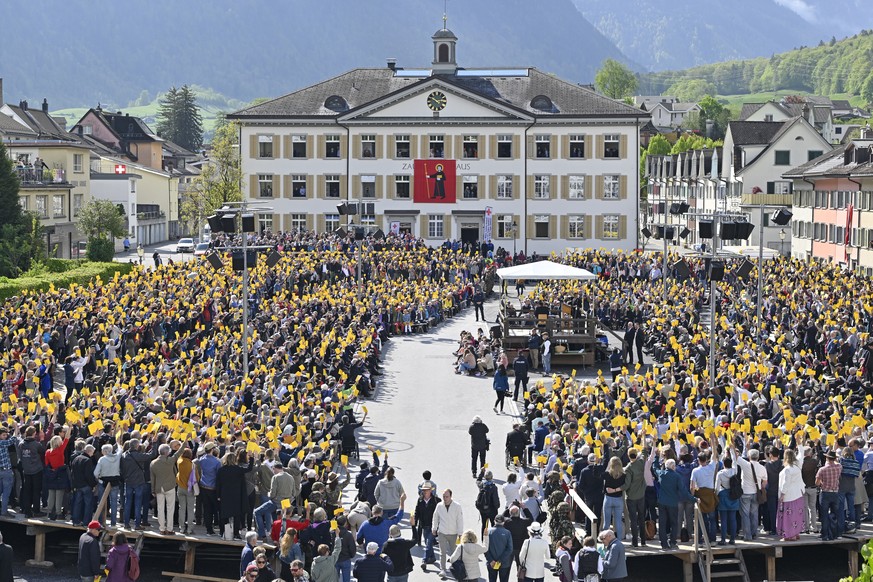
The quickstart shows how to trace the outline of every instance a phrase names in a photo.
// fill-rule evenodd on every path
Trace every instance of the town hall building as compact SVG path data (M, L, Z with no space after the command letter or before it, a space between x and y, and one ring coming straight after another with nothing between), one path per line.
M227 118L239 121L244 196L250 201L268 205L272 213L258 215L259 230L314 229L318 232L333 231L349 222L380 227L383 231L408 232L432 244L455 239L472 242L490 240L508 250L543 253L574 248L600 247L630 250L638 247L639 168L639 129L649 119L646 112L533 68L509 69L471 69L459 67L456 60L457 37L445 27L433 35L433 61L429 69L404 69L391 59L384 69L357 69L275 99L233 113ZM340 216L337 206L342 203L361 203L360 216Z

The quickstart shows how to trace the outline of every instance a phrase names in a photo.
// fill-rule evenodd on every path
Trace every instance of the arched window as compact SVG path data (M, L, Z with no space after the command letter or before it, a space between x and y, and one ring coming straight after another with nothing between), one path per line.
M538 95L531 100L530 106L534 109L544 111L548 111L552 110L553 106L551 100L547 96L543 95Z
M449 45L445 43L441 43L438 48L438 59L437 59L439 63L446 63L450 62L449 53Z
M343 97L336 95L331 95L325 100L324 104L325 108L329 109L336 112L340 112L348 110L348 105L346 101Z

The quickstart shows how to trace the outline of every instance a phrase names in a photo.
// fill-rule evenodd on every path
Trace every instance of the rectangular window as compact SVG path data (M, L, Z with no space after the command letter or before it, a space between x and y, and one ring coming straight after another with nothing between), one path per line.
M37 195L36 198L36 211L39 217L44 218L48 218L48 211L47 207L48 203L48 197L44 195Z
M773 120L773 115L771 114L766 114L764 117L764 121L767 122L772 122Z
M497 153L496 157L499 159L509 159L513 157L512 146L512 135L497 135Z
M325 214L325 230L327 233L331 233L337 230L340 226L340 218L339 214Z
M325 196L328 198L340 198L340 175L325 175Z
M586 238L584 230L584 216L575 215L567 216L568 220L568 232L569 238L577 238L582 239Z
M585 196L585 175L570 175L568 178L569 185L568 198L578 200L584 200Z
M332 135L325 135L325 158L341 158L340 145L340 136L334 134Z
M774 164L781 166L790 165L790 150L776 150Z
M375 158L376 154L376 138L375 134L366 134L361 136L361 154L362 158Z
M73 172L79 173L83 172L83 164L84 154L73 154Z
M273 232L273 214L258 214L258 226L261 233L268 231Z
M462 154L464 158L475 159L479 158L478 151L478 136L474 135L463 135L463 149Z
M512 176L501 175L497 177L497 190L496 197L499 199L513 199L513 183Z
M618 214L607 214L603 216L603 239L618 239L620 235L619 228L619 224L620 218Z
M28 197L26 196L20 196L19 199L19 204L22 210L24 211L28 211Z
M511 215L498 215L496 225L497 231L496 238L507 238L514 237L513 220Z
M428 215L428 238L444 238L444 215Z
M550 199L550 176L546 175L534 175L534 198L539 199Z
M292 175L292 198L307 198L306 183L306 175Z
M292 135L292 158L307 158L307 135Z
M550 236L549 231L550 219L550 215L534 215L534 238L549 238Z
M361 224L364 226L376 226L376 219L375 214L361 214Z
M445 139L443 135L429 135L429 152L430 158L444 158L444 139Z
M258 135L258 158L274 158L273 145L273 140L271 135ZM304 147L305 145L305 139L304 141Z
M52 218L60 218L66 214L64 211L64 194L56 194L52 196Z
M129 183L129 190L130 194L136 194L137 188L136 184L136 180L130 178Z
M819 157L823 154L823 151L819 150L809 150L808 153L808 160L806 161L811 161Z
M273 174L262 174L258 176L258 187L259 197L264 198L273 198Z
M84 194L80 193L73 194L73 215L78 217L83 204Z
M551 157L550 147L551 143L551 139L549 135L535 135L535 158L546 159Z
M569 158L575 159L585 158L585 140L584 135L569 135Z
M395 198L408 199L410 198L410 185L411 183L409 175L395 175Z
M410 135L397 135L395 138L395 157L398 158L406 159L410 158L411 154Z
M773 194L791 194L791 181L775 181L773 185Z
M463 199L478 199L478 176L462 176L463 190Z
M376 198L376 189L375 185L376 177L373 175L365 175L361 176L362 196L364 198Z
M606 134L604 137L604 148L603 157L609 159L616 159L620 157L620 136L617 134Z
M609 200L617 200L620 196L619 188L620 184L620 179L619 175L604 175L603 178L604 183L603 198Z
M295 213L290 215L290 226L292 230L305 231L307 224L307 215L304 213Z

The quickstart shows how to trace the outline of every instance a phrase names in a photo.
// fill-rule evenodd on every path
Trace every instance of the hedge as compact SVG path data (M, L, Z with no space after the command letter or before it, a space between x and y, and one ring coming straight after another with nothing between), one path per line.
M99 276L105 282L111 280L117 272L125 276L136 266L129 263L98 263L82 261L63 261L55 259L50 259L47 265L49 272L38 276L28 277L21 277L14 279L0 277L0 301L20 294L24 291L48 291L52 285L57 289L68 288L71 284L86 285Z

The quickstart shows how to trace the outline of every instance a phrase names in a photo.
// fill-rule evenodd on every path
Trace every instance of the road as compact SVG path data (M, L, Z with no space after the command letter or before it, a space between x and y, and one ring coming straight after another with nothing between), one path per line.
M153 255L157 250L165 264L168 259L172 259L174 262L183 261L190 261L194 258L192 253L177 253L176 250L177 241L168 241L144 247L143 265L149 267L154 267ZM114 262L140 262L135 247L132 247L129 252L122 251L116 254L114 258Z

